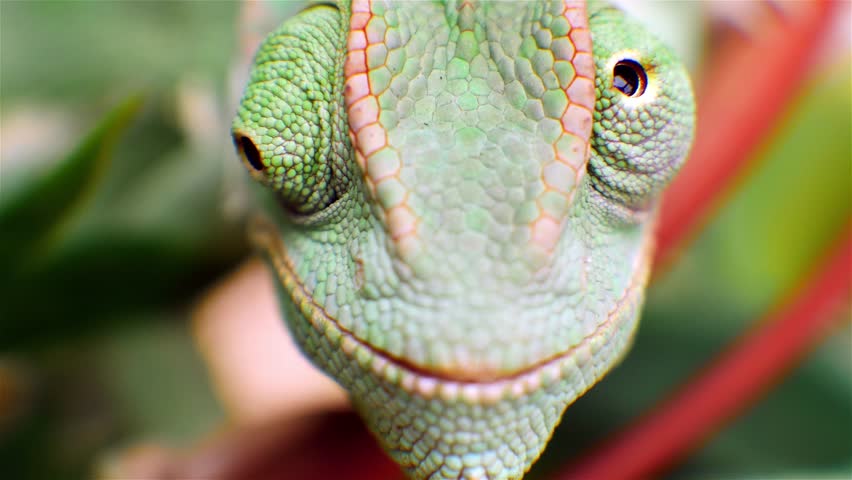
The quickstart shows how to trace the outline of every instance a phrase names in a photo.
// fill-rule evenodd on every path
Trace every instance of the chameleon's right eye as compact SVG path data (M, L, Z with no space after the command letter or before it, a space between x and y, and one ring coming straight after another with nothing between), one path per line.
M233 140L238 153L252 177L273 191L278 201L290 215L297 217L313 216L330 206L346 192L349 176L347 164L349 148L345 115L342 109L342 64L345 57L340 53L345 47L344 20L336 7L320 4L305 10L285 23L268 37L259 49L232 131Z
M234 142L240 156L244 163L259 173L265 169L259 151L251 139L247 136L236 133L234 137Z

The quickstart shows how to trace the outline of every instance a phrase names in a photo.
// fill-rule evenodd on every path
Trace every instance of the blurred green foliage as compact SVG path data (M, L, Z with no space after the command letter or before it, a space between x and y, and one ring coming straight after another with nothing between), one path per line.
M94 463L108 451L143 439L184 446L214 428L223 418L188 334L187 309L204 288L248 254L240 218L224 215L225 164L234 160L227 134L226 83L237 42L235 33L238 4L231 2L0 2L0 117L3 127L0 192L0 365L16 374L0 380L0 447L4 479L91 479Z
M228 134L233 99L226 80L240 41L236 36L237 2L12 2L0 2L0 119L4 123L0 187L0 367L12 368L20 380L17 407L5 412L0 400L0 463L9 479L90 478L93 464L109 451L142 439L185 446L223 421L188 332L187 309L202 291L248 253L239 215L227 215L228 164L235 162ZM652 287L636 346L621 367L569 409L551 447L531 474L543 478L551 469L642 412L690 375L797 283L850 216L850 64L847 56L816 77L760 152L759 167L667 275ZM677 478L845 471L852 457L852 376L849 327L828 341L759 406L714 439L671 476ZM32 111L61 113L29 124L19 139L9 134L9 125ZM298 7L296 3L277 4L281 12Z
M36 2L12 1L2 3L3 77L4 103L25 97L71 104L86 100L104 99L104 95L123 95L135 88L168 90L179 80L196 73L209 78L224 89L225 70L235 46L236 15L239 4L235 2L157 2L153 6L147 2L92 2L70 1Z
M37 168L29 169L4 161L3 194L0 198L1 258L9 260L0 284L8 297L0 306L0 349L17 348L87 332L128 312L155 312L167 305L181 305L212 277L246 253L240 226L226 221L222 211L223 176L227 139L225 124L217 120L208 123L223 130L208 132L208 137L220 140L212 148L192 138L194 125L181 125L179 98L188 79L209 88L214 101L223 97L228 63L234 49L236 4L227 2L200 3L190 2L161 3L154 10L142 2L5 2L2 6L2 110L10 116L34 103L72 112L69 116L94 126L106 103L120 104L123 96L143 94L144 104L135 99L106 117L69 158L59 162L33 161ZM37 142L51 143L50 136L34 137Z

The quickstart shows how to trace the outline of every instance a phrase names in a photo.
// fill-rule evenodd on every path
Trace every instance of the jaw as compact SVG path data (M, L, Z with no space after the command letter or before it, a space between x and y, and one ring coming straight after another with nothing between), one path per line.
M630 286L594 331L569 349L520 369L487 378L471 376L467 373L422 368L373 347L339 325L312 296L294 273L294 267L274 226L260 224L253 232L254 241L266 254L276 273L285 317L300 347L310 359L349 391L356 407L381 444L412 478L453 479L521 478L540 454L565 409L617 363L628 348L638 320L648 268L644 260L634 273Z

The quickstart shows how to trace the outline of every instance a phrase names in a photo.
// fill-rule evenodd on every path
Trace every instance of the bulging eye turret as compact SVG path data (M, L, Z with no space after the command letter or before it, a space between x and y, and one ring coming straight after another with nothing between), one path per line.
M274 191L280 204L290 213L297 216L309 216L321 211L336 201L349 186L349 158L351 150L347 135L345 115L342 111L342 50L345 46L345 29L340 25L345 21L336 6L321 4L307 9L286 22L266 39L257 53L253 69L232 128L233 140L238 153L252 177Z
M692 142L695 122L693 93L687 72L669 48L652 36L639 24L624 17L622 12L610 9L600 11L590 18L596 67L596 104L588 170L591 186L610 201L632 210L647 209L671 180L684 162Z

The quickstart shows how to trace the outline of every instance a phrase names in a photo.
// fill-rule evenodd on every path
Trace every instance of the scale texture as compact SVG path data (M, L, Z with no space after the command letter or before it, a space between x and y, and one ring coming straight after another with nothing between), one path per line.
M343 385L377 439L412 479L520 479L538 457L567 406L603 376L626 352L637 324L650 262L657 197L684 161L694 134L693 94L685 69L670 51L641 26L606 4L577 1L500 2L466 1L439 2L354 0L310 7L275 30L261 46L233 128L235 145L252 177L267 187L261 196L269 212L253 224L252 237L276 271L283 314L300 347L313 362Z

